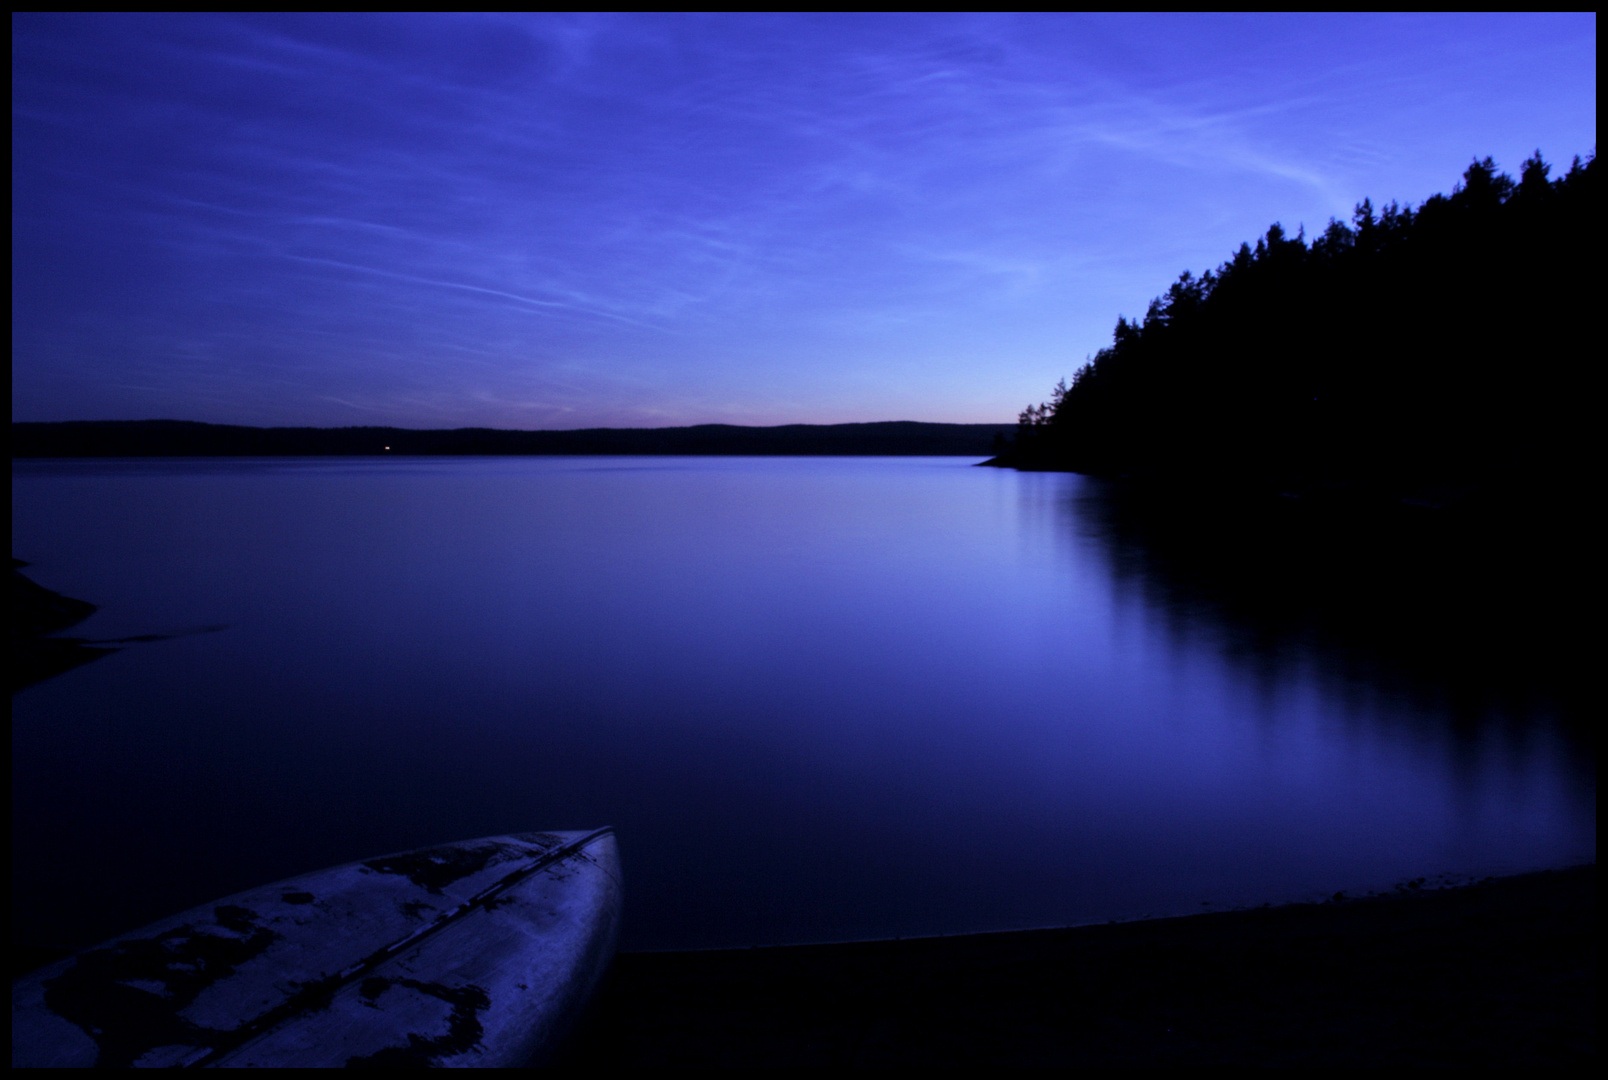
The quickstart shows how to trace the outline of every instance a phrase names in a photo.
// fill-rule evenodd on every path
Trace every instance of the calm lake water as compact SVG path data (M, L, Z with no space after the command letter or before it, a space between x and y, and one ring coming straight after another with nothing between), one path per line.
M1595 859L1595 754L1532 633L1483 601L1480 581L1444 588L1360 566L1362 544L1279 523L1186 513L1158 519L1112 484L1078 476L981 469L953 458L481 458L16 462L12 550L39 583L102 607L70 634L96 639L170 633L23 691L14 698L14 926L20 939L77 946L248 886L393 850L510 831L617 826L628 878L625 948L704 947L920 935L1068 924L1389 889L1406 879L1522 871Z

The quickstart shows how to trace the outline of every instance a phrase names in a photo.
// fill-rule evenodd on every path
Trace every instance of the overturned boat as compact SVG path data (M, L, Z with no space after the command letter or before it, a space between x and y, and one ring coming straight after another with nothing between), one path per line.
M614 835L608 828L587 832L524 833L485 838L365 860L264 886L177 915L35 971L13 983L12 1067L506 1067L541 1063L551 1057L595 988L614 953L621 902L621 877Z

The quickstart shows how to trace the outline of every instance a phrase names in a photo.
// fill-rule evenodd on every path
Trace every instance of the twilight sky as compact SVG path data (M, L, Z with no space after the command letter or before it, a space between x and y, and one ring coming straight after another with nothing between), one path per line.
M228 423L552 428L889 420L1008 421L1106 342L1118 313L1136 315L1182 271L1211 268L1274 221L1314 231L1364 197L1415 202L1451 187L1472 157L1490 154L1510 173L1535 148L1560 167L1595 148L1595 16L1591 14L1367 16L13 15L13 419L18 420L175 418Z

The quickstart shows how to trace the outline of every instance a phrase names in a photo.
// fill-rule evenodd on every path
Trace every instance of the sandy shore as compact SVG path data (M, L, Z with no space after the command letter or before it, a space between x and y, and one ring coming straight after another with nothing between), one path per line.
M1455 889L1080 928L885 942L701 952L623 954L562 1063L572 1065L1011 1065L1425 1065L1580 1064L1595 1057L1595 866L1488 881Z

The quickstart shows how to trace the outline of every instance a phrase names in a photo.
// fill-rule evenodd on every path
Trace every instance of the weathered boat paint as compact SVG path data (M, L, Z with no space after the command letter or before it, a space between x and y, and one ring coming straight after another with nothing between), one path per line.
M611 829L588 832L513 834L379 857L261 887L167 919L34 972L13 984L13 1067L248 1066L258 1067L397 1066L498 1067L536 1063L552 1052L581 1010L613 954L621 900L618 854Z

